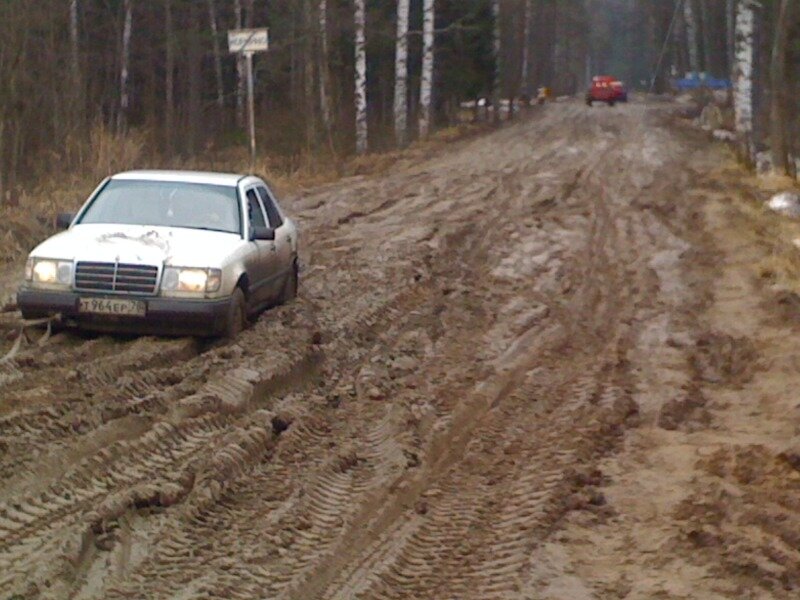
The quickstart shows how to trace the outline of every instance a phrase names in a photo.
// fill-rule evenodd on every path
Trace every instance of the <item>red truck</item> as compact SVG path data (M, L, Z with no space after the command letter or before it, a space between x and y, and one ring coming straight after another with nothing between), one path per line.
M614 77L608 76L597 76L592 79L591 86L586 96L586 102L588 106L592 106L594 102L604 102L613 107L617 102L627 102L627 91L623 83Z

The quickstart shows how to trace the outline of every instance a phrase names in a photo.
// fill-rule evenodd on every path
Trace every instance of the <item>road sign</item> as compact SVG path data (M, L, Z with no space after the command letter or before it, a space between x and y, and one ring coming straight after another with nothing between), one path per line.
M268 29L263 28L261 29L250 29L230 30L228 33L229 51L233 53L246 53L263 52L269 50L269 40Z
M251 165L251 172L255 169L256 150L254 100L253 65L253 54L257 52L266 52L269 48L269 41L268 28L248 29L232 30L228 31L229 51L237 54L244 55L246 64L247 74L248 106Z

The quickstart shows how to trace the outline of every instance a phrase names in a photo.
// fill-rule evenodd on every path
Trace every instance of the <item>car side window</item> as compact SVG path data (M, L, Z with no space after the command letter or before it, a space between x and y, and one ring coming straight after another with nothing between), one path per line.
M274 229L276 229L283 225L283 220L276 206L274 201L266 188L259 186L257 189L262 200L270 222L270 226Z
M264 214L259 200L254 189L249 189L246 193L248 204L248 213L251 226L263 227L267 226L264 218Z

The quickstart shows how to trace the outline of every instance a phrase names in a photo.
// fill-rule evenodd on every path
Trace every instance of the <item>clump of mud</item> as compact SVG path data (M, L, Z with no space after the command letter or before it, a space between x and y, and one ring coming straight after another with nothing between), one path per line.
M778 453L763 445L724 446L698 462L698 467L708 475L700 490L683 501L676 510L675 517L682 522L680 542L687 543L700 561L709 565L719 576L735 581L744 588L752 590L757 587L776 595L779 591L797 593L800 589L800 563L796 549L800 546L800 520L797 515L800 502L800 454L795 446Z
M749 339L742 337L735 337L722 333L710 332L703 335L697 340L695 351L691 358L691 363L697 379L706 382L737 386L742 385L750 381L758 369L758 354L753 344Z
M711 421L711 415L706 408L707 400L700 389L696 386L692 385L682 393L682 395L670 401L666 402L659 413L658 422L659 427L672 431L678 430L690 432L706 429Z
M800 328L800 296L795 292L788 290L781 290L774 295L769 301L765 302L767 313L776 315L775 324L782 327L789 325L793 327Z

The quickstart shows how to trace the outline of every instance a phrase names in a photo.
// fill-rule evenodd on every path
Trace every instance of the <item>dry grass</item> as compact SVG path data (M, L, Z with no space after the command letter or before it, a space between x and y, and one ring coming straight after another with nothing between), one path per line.
M800 219L793 219L773 212L765 204L775 194L786 191L798 191L797 182L787 177L775 175L758 177L748 172L731 158L731 164L714 175L723 190L734 196L735 207L741 222L743 240L752 239L767 251L766 258L760 259L755 269L759 277L778 291L787 291L800 294Z
M207 151L191 159L161 158L155 150L158 146L155 133L149 130L132 130L123 136L100 124L92 130L88 140L69 139L62 149L52 150L47 160L49 175L35 186L25 189L8 205L0 207L0 262L13 262L26 253L40 240L54 232L55 216L60 212L76 211L103 178L114 173L132 169L183 169L241 173L251 171L248 149L241 147ZM268 180L280 194L295 194L303 190L334 182L346 176L361 175L379 175L401 160L422 160L450 144L485 131L487 126L462 125L438 131L428 140L414 144L405 150L370 154L341 160L328 153L287 157L265 155L258 159L253 171Z

